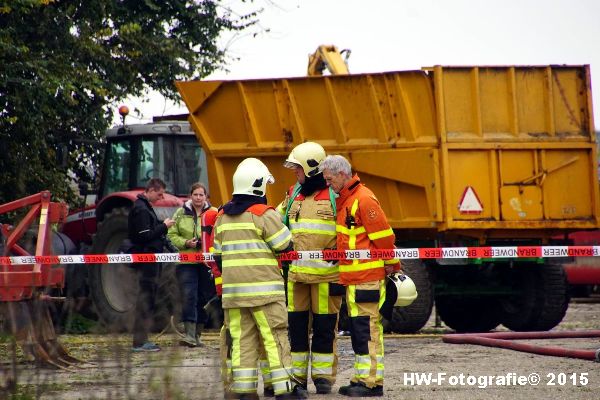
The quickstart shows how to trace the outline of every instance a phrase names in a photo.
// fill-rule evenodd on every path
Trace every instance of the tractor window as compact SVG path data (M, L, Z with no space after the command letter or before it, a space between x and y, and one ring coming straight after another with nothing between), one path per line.
M176 149L175 152L176 156L175 160L178 180L175 194L189 196L189 189L194 182L201 182L208 186L208 178L206 168L206 157L204 152L198 143L195 137L190 137L175 142Z
M172 141L168 140L165 137L159 136L158 137L144 138L141 143L139 154L139 161L136 181L137 187L145 187L148 180L152 178L161 178L167 185L166 191L170 193L175 193L174 186L175 178L173 168L170 167L173 165L173 156Z
M129 183L131 144L129 141L120 141L112 143L112 145L108 147L105 164L106 182L106 186L104 191L106 194L121 191L128 190Z
M145 188L148 180L154 177L162 179L166 184L166 191L177 196L188 196L191 184L198 181L208 184L207 179L205 154L193 135L138 135L134 136L125 135L109 141L104 166L104 182L101 189L100 198L116 192Z

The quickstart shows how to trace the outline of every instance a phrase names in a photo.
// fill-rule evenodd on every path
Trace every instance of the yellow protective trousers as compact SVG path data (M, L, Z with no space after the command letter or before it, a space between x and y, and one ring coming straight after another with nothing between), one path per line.
M311 368L311 374L313 381L318 378L327 379L331 384L335 383L338 361L336 340L338 316L344 291L344 287L338 284L329 282L315 283L296 282L289 279L287 292L288 298L288 311L290 339L292 362L292 374L297 381L306 384L308 379L309 357ZM312 328L312 344L310 340L310 334Z
M352 347L355 354L355 373L351 381L364 383L367 387L372 388L378 385L383 385L384 371L384 356L383 331L379 310L385 299L385 280L381 280L354 285L347 285L346 290L346 300L349 315Z
M251 393L257 393L258 377L258 370L257 365L259 358L261 340L264 345L270 375L269 379L276 395L283 394L291 391L292 387L288 372L291 368L291 361L289 343L287 333L287 316L284 302L274 302L262 306L225 309L225 317L232 341L231 350L232 382L230 388L231 392L238 394Z
M227 327L226 322L222 327L220 333L220 348L221 370L221 376L225 391L228 392L231 390L232 378L232 371L231 348L232 343L231 336ZM269 365L265 350L261 339L259 353L259 364L263 380L264 389L272 388L272 383Z

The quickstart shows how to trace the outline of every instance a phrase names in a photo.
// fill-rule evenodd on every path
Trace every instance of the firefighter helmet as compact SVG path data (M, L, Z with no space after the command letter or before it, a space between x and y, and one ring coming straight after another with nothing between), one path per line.
M302 167L305 177L311 177L317 175L319 172L319 166L326 156L326 153L324 149L320 144L313 142L306 142L296 146L292 151L284 163L284 166L288 168L294 168L298 166Z
M402 274L394 273L387 277L386 290L386 297L384 303L380 309L380 313L387 319L391 321L394 307L405 307L410 305L417 297L417 289L412 279L406 275Z
M266 185L274 183L275 181L271 173L263 162L255 158L245 158L238 166L233 176L233 194L241 194L257 196L261 197L266 195Z

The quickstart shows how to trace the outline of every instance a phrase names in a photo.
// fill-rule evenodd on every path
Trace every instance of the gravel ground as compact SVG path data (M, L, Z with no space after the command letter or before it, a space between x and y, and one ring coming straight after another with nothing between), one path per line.
M600 391L600 364L585 360L537 355L509 350L471 345L443 344L440 333L450 332L445 328L436 326L433 316L420 335L388 335L385 339L385 399L507 399L598 399ZM13 395L13 399L125 399L129 398L160 399L211 399L222 398L218 367L219 363L217 335L209 332L205 340L207 347L200 349L182 349L173 344L174 336L163 336L159 340L163 348L162 352L149 354L131 354L128 336L96 335L62 336L61 340L73 355L94 363L72 372L36 368L30 364L18 363L13 371L10 362L12 350L9 344L0 345L0 384L5 385L6 377L16 371L20 398ZM564 320L555 330L598 329L600 325L600 306L598 302L576 302L571 304ZM344 398L336 394L338 386L348 382L352 374L353 355L349 338L342 336L338 342L340 360L337 381L332 395L314 395L314 387L310 386L311 398ZM597 339L562 339L527 341L531 343L589 350L600 349L600 343ZM535 380L536 375L540 379L537 385L530 384L528 379ZM518 379L527 381L520 385Z

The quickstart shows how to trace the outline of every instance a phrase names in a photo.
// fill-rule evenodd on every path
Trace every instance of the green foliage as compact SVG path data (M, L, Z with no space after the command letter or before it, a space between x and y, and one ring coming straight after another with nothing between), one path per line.
M64 324L64 333L71 334L82 334L89 333L97 326L97 322L90 319L84 317L80 314L74 313L70 314Z
M148 89L154 89L170 99L179 99L172 81L201 78L224 66L226 59L224 50L218 47L217 40L222 33L246 30L256 23L256 13L239 16L230 13L216 0L19 0L0 0L0 203L49 189L57 198L73 201L75 196L66 178L69 169L81 178L86 178L84 164L98 164L103 133L113 118L112 107L126 97L143 95ZM63 153L66 163L57 163Z

